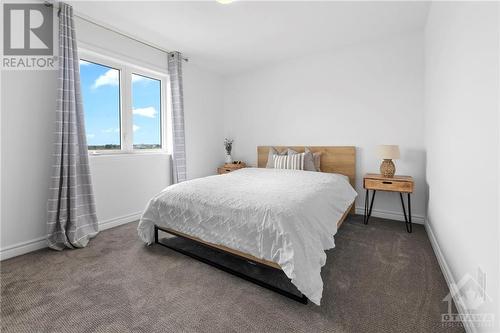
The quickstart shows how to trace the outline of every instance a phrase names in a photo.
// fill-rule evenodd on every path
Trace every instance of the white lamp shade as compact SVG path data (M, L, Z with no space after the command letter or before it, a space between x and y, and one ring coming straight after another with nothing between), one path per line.
M384 159L399 159L400 157L400 153L399 146L397 145L379 145L377 148L377 154L379 158Z

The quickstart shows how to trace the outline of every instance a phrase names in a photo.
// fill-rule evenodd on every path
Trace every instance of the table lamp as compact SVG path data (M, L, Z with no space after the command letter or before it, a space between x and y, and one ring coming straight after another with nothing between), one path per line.
M383 177L392 178L394 176L396 169L394 164L392 160L400 158L400 151L398 145L379 145L377 148L377 154L379 158L383 159L383 160L380 166L380 171Z

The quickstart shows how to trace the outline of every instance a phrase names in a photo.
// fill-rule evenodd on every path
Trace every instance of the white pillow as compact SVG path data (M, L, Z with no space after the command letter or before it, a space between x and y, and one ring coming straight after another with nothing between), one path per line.
M306 148L304 153L304 166L303 170L310 171L319 171L314 162L314 157L312 152L307 148ZM294 155L299 153L292 149L288 148L288 156Z
M284 155L275 155L273 156L274 164L274 168L277 169L287 169L300 170L304 170L304 167L305 153L298 153L300 154Z
M279 152L276 148L272 147L270 147L269 150L268 157L266 165L266 168L274 168L274 156L277 155L286 155L288 151L284 150L283 152Z

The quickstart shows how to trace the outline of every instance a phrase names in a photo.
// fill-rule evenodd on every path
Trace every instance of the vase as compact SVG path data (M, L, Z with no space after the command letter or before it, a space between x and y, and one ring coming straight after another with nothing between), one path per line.
M226 153L225 158L225 163L227 164L231 164L233 162L232 157L231 155Z
M380 171L383 177L389 178L393 178L395 173L395 166L391 159L384 159L380 167Z

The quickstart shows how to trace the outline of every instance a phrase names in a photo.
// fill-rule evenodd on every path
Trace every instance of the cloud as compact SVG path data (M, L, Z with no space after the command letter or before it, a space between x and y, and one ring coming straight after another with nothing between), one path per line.
M147 81L146 80L146 77L139 75L132 74L132 83L143 82Z
M140 127L134 124L133 127L133 131L135 132L140 129Z
M98 77L93 84L92 88L95 89L105 85L118 86L119 82L119 71L115 69L110 69ZM151 80L143 76L132 74L132 83L147 82ZM84 60L80 60L80 65L88 65L92 63L90 63Z
M104 133L118 133L119 131L119 129L117 128L107 128L109 129L105 129L100 132Z
M95 134L90 133L86 135L87 139L91 139L95 137Z
M133 109L133 114L136 115L137 115L150 118L155 118L157 112L154 107L144 107L146 108L141 108Z
M114 86L118 86L119 82L119 71L118 71L114 69L110 69L103 74L97 78L92 87L93 88L95 89L102 86L109 85Z

